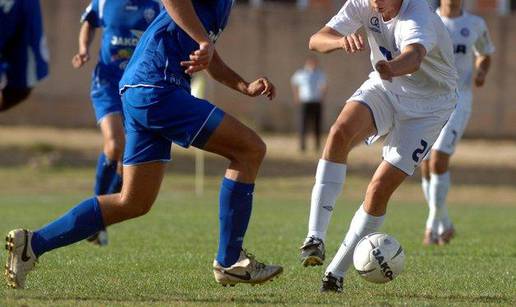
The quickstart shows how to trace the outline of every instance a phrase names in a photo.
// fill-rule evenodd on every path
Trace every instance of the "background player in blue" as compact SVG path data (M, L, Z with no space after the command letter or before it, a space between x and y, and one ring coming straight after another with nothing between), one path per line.
M143 35L120 82L125 120L126 142L123 173L124 181L121 193L96 196L85 200L58 219L34 232L21 229L10 231L7 237L8 261L6 266L9 286L23 288L27 273L32 269L38 257L48 251L77 242L88 237L109 225L146 214L156 199L170 154L171 143L187 147L191 145L226 157L230 162L221 186L219 205L220 235L218 253L213 265L216 281L223 285L233 285L237 283L262 283L273 278L282 272L282 267L262 264L242 249L243 239L250 219L255 178L266 151L265 144L256 133L206 100L194 98L189 92L190 74L206 69L214 79L237 91L249 96L265 95L271 100L275 95L275 87L264 77L248 83L226 65L215 50L214 43L226 24L232 4L231 0L198 1L182 0L163 0L167 11L163 11Z
M9 109L26 99L37 82L47 76L48 72L48 52L44 35L39 0L19 0L15 1L0 1L0 111L4 111Z
M97 27L103 29L99 61L92 76L91 97L97 122L102 132L104 140L103 150L98 159L95 185L94 190L95 195L102 195L120 192L122 183L121 170L121 162L125 143L122 112L122 104L118 89L118 84L140 37L159 13L161 8L161 2L154 0L137 0L103 1L93 0L87 8L82 17L82 25L79 35L79 51L72 59L72 63L75 68L80 68L90 59L89 50ZM92 242L101 245L107 245L107 232L103 230L88 239Z

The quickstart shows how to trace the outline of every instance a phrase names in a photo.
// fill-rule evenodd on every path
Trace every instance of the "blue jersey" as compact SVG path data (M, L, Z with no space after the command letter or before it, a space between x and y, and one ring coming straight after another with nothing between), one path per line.
M96 70L97 77L101 79L119 81L129 60L132 55L140 37L147 28L158 15L162 7L160 0L118 0L114 1L98 0L93 0L87 8L80 20L86 21L94 27L99 27L103 30L99 60Z
M120 82L120 89L122 93L126 87L166 87L172 85L189 89L190 76L184 73L185 68L180 66L181 61L189 60L189 55L200 47L198 43L194 40L176 24L164 9L143 35L127 68ZM212 41L216 41L226 25L233 2L233 0L192 0L194 8L200 20L207 31Z
M7 86L22 88L33 87L40 80L48 75L48 52L44 34L39 0L4 0L0 2L0 78L5 74L7 81Z

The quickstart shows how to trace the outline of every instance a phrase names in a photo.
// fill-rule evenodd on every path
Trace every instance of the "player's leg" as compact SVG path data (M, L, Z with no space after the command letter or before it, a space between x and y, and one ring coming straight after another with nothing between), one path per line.
M31 92L32 88L16 88L7 86L2 90L2 94L0 98L0 112L6 111L17 105L26 99L27 99Z
M99 157L97 165L96 180L94 191L96 195L100 195L116 193L120 192L122 183L121 164L125 143L125 138L122 114L117 112L118 113L111 113L103 117L100 123L100 127L103 137L103 151Z
M352 220L346 236L336 255L328 267L322 285L321 291L342 291L342 284L343 278L352 261L352 257L355 246L362 237L378 230L383 222L386 211L387 204L391 196L408 175L412 175L415 169L422 161L439 135L440 130L452 110L445 105L442 107L436 103L435 112L428 112L427 117L419 117L413 118L399 113L395 113L397 119L384 143L383 156L384 161L380 165L369 185L363 205L358 210ZM403 102L394 101L399 105ZM409 103L416 103L411 100Z
M251 215L255 179L266 152L266 145L257 134L230 115L226 114L212 133L206 143L194 141L194 145L204 150L218 154L228 159L230 163L221 184L219 203L219 212L220 232L218 253L214 265L214 272L216 280L223 285L233 285L239 282L250 283L260 283L271 279L283 271L280 266L258 264L255 259L241 250L244 238Z
M429 166L430 177L428 189L428 197L429 211L423 243L427 245L435 244L439 243L444 244L448 243L454 235L455 231L449 215L446 200L451 183L449 169L450 159L455 150L455 148L463 133L469 116L469 112L465 112L459 104L450 117L447 123L442 130L431 151Z
M384 160L377 169L371 181L368 186L364 203L356 212L352 219L349 229L337 253L330 264L327 268L322 283L321 291L327 291L342 292L342 287L343 278L353 261L353 253L356 245L361 238L371 233L378 231L384 220L388 201L393 193L401 184L407 176L407 174Z
M125 139L122 114L119 111L106 114L101 117L99 124L103 137L103 149L97 161L96 178L94 189L95 195L104 195L118 193L121 191L122 183L122 177L121 173L122 169L122 159L125 142ZM107 232L104 228L98 233L87 239L90 241L101 246L107 245L108 241Z
M321 265L325 257L324 242L326 233L335 204L336 200L342 189L346 175L347 161L348 154L354 146L358 144L376 132L373 116L369 107L363 103L358 101L348 101L336 121L331 127L322 156L318 163L316 174L315 183L312 191L308 234L301 248L301 260L304 266Z
M140 165L124 167L124 185L121 193L92 197L81 202L62 216L34 232L19 229L11 231L7 236L8 262L6 266L6 273L9 286L16 288L24 288L26 275L33 267L38 258L43 254L54 249L69 245L89 237L109 225L140 216L149 211L157 195L164 174L165 166L162 162L152 162Z
M430 162L431 154L428 154L427 156L421 164L421 185L423 192L424 197L429 209L429 217L431 216L435 217L435 211L429 200L430 176ZM433 235L431 230L425 229L423 241L423 245L431 245L437 243L437 239L435 235ZM427 221L428 223L428 218Z

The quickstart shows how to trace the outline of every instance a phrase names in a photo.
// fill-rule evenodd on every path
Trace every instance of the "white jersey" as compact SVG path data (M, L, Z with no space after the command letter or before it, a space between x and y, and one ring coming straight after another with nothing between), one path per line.
M473 78L474 64L474 54L475 56L492 54L495 50L494 46L491 40L485 23L483 19L479 17L463 11L461 16L454 18L449 18L441 16L443 22L450 33L453 43L455 58L455 62L459 77L458 88L462 91L467 91L471 90ZM439 15L439 10L436 11Z
M337 14L326 24L343 35L348 35L353 33L363 26L366 31L371 52L371 61L374 66L379 60L390 60L398 56L407 45L414 44L421 44L425 48L427 53L421 64L420 69L414 73L393 78L393 82L383 81L384 86L393 93L403 96L412 97L428 97L438 95L444 95L456 89L458 78L454 63L452 43L448 32L438 16L430 8L426 0L404 0L397 16L388 21L384 21L381 14L373 10L368 0L348 0Z

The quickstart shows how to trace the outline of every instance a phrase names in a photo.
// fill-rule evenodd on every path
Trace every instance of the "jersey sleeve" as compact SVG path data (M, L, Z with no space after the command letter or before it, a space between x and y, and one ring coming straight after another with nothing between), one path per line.
M86 22L86 21L91 25L94 27L100 27L99 5L99 0L93 0L88 6L85 10L81 17L81 23Z
M400 21L400 31L398 32L400 36L400 50L403 50L407 46L413 44L420 44L425 48L427 53L433 49L437 42L437 37L432 20L432 13L428 7L426 7L426 3L422 2L423 5L413 7L403 20Z
M341 10L325 25L335 30L341 34L345 36L354 33L363 25L360 18L361 4L360 0L347 0Z
M292 85L299 86L300 81L299 83L300 71L298 70L292 75L291 80L290 79Z
M474 51L476 56L487 55L494 53L495 49L495 48L490 37L487 27L484 21L480 19L479 32L478 38L476 41L474 45Z

